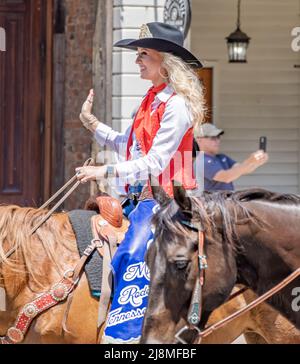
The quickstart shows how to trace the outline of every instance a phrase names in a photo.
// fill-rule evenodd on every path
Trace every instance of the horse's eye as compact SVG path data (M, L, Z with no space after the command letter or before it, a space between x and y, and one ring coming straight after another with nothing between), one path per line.
M187 268L189 261L187 260L179 260L175 262L176 269L181 270L183 270Z

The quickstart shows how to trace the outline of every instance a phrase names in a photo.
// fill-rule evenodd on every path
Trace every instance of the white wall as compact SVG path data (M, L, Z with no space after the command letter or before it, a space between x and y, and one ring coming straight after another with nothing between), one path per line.
M279 191L299 193L300 136L300 69L293 68L295 64L300 64L300 52L296 53L291 49L291 31L293 27L300 26L300 0L242 0L242 28L251 38L247 64L229 64L227 60L227 51L225 37L235 29L237 0L192 0L192 12L191 49L199 58L216 64L215 95L217 119L215 123L226 131L223 142L223 151L239 161L246 157L249 153L258 148L258 137L265 134L268 138L268 147L271 161L251 175L242 177L235 186L242 188L256 185Z
M150 82L140 79L138 66L135 64L136 52L127 50L122 50L118 48L114 48L113 53L113 126L116 130L120 130L124 131L132 121L130 117L133 110L140 102L142 97L151 85ZM138 38L140 27L142 24L154 21L163 21L163 12L164 0L114 0L114 25L113 30L114 42L126 38Z

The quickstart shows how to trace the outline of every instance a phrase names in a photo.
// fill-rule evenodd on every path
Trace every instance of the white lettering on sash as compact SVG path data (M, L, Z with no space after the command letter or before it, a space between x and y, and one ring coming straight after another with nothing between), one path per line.
M122 305L129 303L133 306L136 307L141 306L143 302L143 299L148 296L149 290L149 286L147 285L143 287L145 288L140 289L139 287L135 285L131 285L124 288L122 290L118 299L118 303Z
M132 281L137 278L141 278L143 277L150 281L150 274L149 269L144 261L139 263L136 263L128 266L125 273L124 274L123 279L128 282Z
M115 326L124 322L144 317L146 309L146 307L142 308L140 308L134 309L130 311L121 313L122 308L119 308L110 312L107 324L107 327Z

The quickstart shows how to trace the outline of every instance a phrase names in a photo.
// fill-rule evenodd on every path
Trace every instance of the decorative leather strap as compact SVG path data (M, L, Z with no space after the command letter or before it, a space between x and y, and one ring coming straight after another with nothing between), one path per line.
M104 246L101 240L93 239L90 245L86 249L82 257L73 270L66 271L63 278L58 283L54 284L49 291L39 296L31 302L25 305L21 310L15 322L14 326L8 329L6 337L0 337L0 344L15 344L23 342L26 334L27 333L32 322L36 317L50 308L57 305L62 302L65 301L78 283L83 268L89 256L94 252L96 248Z
M100 333L102 327L105 322L107 315L111 299L112 289L112 273L110 264L113 257L116 251L117 247L117 237L113 229L108 222L104 220L103 216L93 216L92 219L92 230L95 237L101 239L103 242L102 254L103 258L103 267L102 276L101 293L99 301L98 312L98 333Z
M189 324L194 326L198 325L201 319L202 307L202 288L204 284L204 273L207 268L207 262L206 257L204 254L204 232L200 230L198 232L198 253L199 275L199 279L196 281L193 293L190 307L188 315L188 320Z
M110 264L112 259L110 252L109 243L105 242L104 248L103 267L102 278L101 293L98 308L98 319L97 326L99 331L104 323L105 323L108 312L109 307L111 300L112 288L112 284L113 280L112 277L112 273Z
M65 300L73 289L75 285L74 282L67 278L63 278L63 279L52 287L51 290L45 293L33 301L24 306L19 314L13 327L8 329L7 334L5 338L1 338L2 343L6 343L15 344L20 343L23 341L31 323L37 316L50 308Z
M101 328L106 319L107 313L109 306L111 298L112 286L112 275L111 268L110 264L113 256L117 248L117 237L112 228L104 218L100 215L96 215L91 218L91 227L94 240L99 240L103 242L103 245L97 247L97 252L101 255L103 259L102 272L101 293L99 302L98 313L98 328ZM71 294L68 299L67 309L66 310L63 321L63 329L67 332L67 320L71 306L73 297Z

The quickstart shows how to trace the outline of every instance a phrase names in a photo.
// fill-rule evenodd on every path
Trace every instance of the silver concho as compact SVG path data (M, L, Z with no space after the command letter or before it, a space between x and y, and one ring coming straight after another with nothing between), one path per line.
M60 282L53 287L51 291L51 295L54 300L58 302L62 301L66 299L68 295L68 287Z
M18 329L14 327L13 327L9 329L7 333L7 337L14 343L20 343L24 340L24 336L21 330Z
M31 318L36 316L38 312L38 308L33 304L27 304L24 308L24 313L27 317Z

